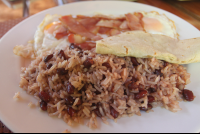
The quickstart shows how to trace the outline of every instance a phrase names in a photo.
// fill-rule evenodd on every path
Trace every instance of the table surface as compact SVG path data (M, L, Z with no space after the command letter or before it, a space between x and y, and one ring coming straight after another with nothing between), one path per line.
M200 1L198 0L187 1L169 0L137 0L138 3L141 3L157 7L163 9L176 15L180 17L188 22L200 30ZM18 18L20 19L10 20L5 22L1 22L0 25L0 38L8 31L17 24L27 18ZM0 123L0 133L12 133L1 121ZM63 0L66 2L74 2L78 0L76 0Z

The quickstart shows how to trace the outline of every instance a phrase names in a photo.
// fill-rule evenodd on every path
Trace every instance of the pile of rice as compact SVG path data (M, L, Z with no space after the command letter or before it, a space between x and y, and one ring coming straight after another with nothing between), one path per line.
M125 116L140 115L141 108L148 112L148 96L153 96L155 100L150 104L154 108L158 106L163 107L173 112L180 111L179 102L183 100L182 90L184 89L185 85L189 83L190 74L188 74L183 66L176 64L172 64L153 58L145 58L147 59L137 58L138 66L132 64L131 57L119 57L112 55L102 55L95 53L95 49L83 51L78 48L73 48L68 45L64 51L66 57L66 60L58 54L60 51L48 52L38 57L34 60L31 63L27 68L22 68L20 87L26 91L27 93L32 95L40 101L42 101L39 95L42 91L49 94L50 99L47 104L47 111L50 116L58 116L58 118L63 118L67 124L71 125L75 122L81 123L83 119L87 118L90 121L86 124L91 128L97 128L98 126L96 117L100 117L104 123L108 124L107 119L112 119L116 121L118 119ZM89 57L94 61L93 65L88 69L84 67L84 62ZM73 105L70 106L66 104L66 96L71 96L74 100ZM68 82L75 88L74 94L69 94L67 91ZM136 99L136 95L142 90L146 90L147 94L143 97L139 99ZM59 75L57 71L58 68L65 68L66 71L64 75ZM48 62L44 63L45 57L53 53L53 57ZM127 85L131 81L135 84L135 88L130 89ZM71 116L68 109L70 107L77 111ZM104 63L109 63L110 69L102 65ZM80 98L82 101L81 105L76 105ZM48 70L47 67L49 64L53 65ZM156 89L156 91L151 92L152 89ZM160 69L160 74L156 73ZM86 90L82 89L86 87Z

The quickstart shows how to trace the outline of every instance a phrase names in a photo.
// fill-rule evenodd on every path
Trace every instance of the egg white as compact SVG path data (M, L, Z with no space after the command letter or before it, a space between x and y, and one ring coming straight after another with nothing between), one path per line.
M38 27L35 33L34 38L34 49L37 55L39 55L43 53L44 52L54 49L62 49L66 47L69 43L66 38L66 37L63 38L58 40L58 39L55 38L53 34L46 32L45 31L45 27L50 24L54 22L59 22L59 17L60 19L61 15L51 15L49 14L45 16L45 17Z
M178 39L178 35L179 36L176 30L176 27L173 21L168 18L165 14L159 14L159 13L155 11L150 11L152 12L141 12L143 15L144 16L142 20L143 20L144 26L145 31L152 34L159 34L168 36L172 38Z
M70 44L67 39L67 37L64 37L58 40L58 38L57 40L53 34L54 33L49 33L45 31L45 28L50 24L54 22L58 23L61 16L62 15L51 15L49 14L45 16L45 17L38 27L35 33L34 38L34 50L37 56L41 55L40 54L49 50L56 49L62 49L66 48L67 45L71 45ZM154 11L148 12L146 12L142 11L143 17L144 15L143 19L142 19L145 31L152 34L160 34L168 36L172 38L178 39L178 34L176 31L176 27L173 21L169 19L166 15L162 14L158 14L160 13ZM104 38L108 37L107 36L99 34L97 34Z

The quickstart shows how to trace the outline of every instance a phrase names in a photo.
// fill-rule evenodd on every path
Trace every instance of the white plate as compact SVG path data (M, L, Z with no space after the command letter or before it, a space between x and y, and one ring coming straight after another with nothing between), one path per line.
M82 14L89 15L97 11L106 14L123 14L128 12L141 11L157 11L160 13L165 13L170 19L174 20L177 27L177 30L180 35L180 39L183 39L195 37L200 37L200 32L190 24L178 17L168 12L154 7L132 2L112 1L95 1L91 2L81 2L69 4L60 7L56 7L42 12L31 17L22 22L9 31L0 41L0 59L1 63L0 70L0 119L14 132L61 132L68 128L72 132L138 132L200 132L200 80L200 63L191 64L187 65L188 71L191 75L191 83L186 87L193 91L196 96L195 100L192 102L182 102L180 103L182 111L175 113L170 112L164 109L159 108L155 108L153 113L142 113L142 116L136 116L119 119L117 124L110 120L110 125L106 125L99 121L100 129L92 130L84 125L80 125L73 127L68 126L62 119L52 118L47 115L47 113L41 111L36 108L30 109L28 106L29 101L36 102L34 98L28 95L18 87L20 79L20 69L24 64L24 59L14 55L12 51L15 45L25 44L32 39L37 26L42 20L46 14L59 14L63 15L72 14ZM13 100L14 94L19 91L24 100L16 101Z

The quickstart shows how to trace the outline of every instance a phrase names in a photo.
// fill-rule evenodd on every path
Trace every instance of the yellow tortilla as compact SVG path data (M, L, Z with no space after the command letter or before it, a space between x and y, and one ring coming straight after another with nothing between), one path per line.
M199 62L200 62L200 37L198 38L189 39L185 40L178 40L164 35L154 34L147 33L143 31L129 31L131 32L126 32L118 35L106 38L96 42L96 52L100 54L111 54L116 55L120 57L129 56L134 57L145 58L149 58L154 57L161 60L164 60L171 63L184 64Z

